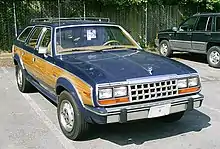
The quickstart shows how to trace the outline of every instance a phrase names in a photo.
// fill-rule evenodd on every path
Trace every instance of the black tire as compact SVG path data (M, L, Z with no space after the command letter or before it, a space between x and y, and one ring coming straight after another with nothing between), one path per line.
M80 140L84 139L86 132L88 132L90 124L86 122L82 113L80 112L78 107L75 101L69 92L65 91L64 91L60 94L59 99L59 100L57 108L57 112L59 124L61 128L62 131L66 137L72 140ZM61 106L64 101L64 103L66 102L70 103L73 109L74 114L74 118L73 127L71 130L72 131L67 131L63 125L61 121L61 112L62 108Z
M165 40L162 40L159 45L159 51L160 55L167 57L170 57L172 54L172 50L171 50L169 41ZM166 49L163 48L167 47L166 48Z
M35 89L32 85L27 79L26 74L24 69L23 69L18 65L16 65L15 68L16 74L16 78L18 89L23 93L29 93L31 92ZM19 77L19 73L21 73L20 76L21 74L20 83L18 78Z
M207 53L207 58L208 64L212 67L216 68L220 68L220 47L216 46L214 46L210 48ZM215 56L216 58L213 57L213 54L217 54Z
M184 113L185 112L180 112L172 114L162 117L158 119L163 122L170 123L178 121L183 117Z

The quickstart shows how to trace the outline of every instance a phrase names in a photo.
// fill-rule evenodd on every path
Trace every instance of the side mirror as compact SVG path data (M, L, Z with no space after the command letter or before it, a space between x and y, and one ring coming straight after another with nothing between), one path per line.
M47 47L39 47L38 49L38 53L41 54L47 54Z
M173 27L172 29L175 33L176 31L177 33L178 29L177 27Z

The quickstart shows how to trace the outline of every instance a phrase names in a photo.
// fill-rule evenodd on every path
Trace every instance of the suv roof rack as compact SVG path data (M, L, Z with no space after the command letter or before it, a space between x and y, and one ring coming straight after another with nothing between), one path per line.
M61 22L66 21L73 21L82 20L93 21L106 22L110 22L110 19L108 18L90 17L76 17L72 18L39 18L31 19L31 21L29 22L33 23L48 22L50 22L48 23L63 21Z

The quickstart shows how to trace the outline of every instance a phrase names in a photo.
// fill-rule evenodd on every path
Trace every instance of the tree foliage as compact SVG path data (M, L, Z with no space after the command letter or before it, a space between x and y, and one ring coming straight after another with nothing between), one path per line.
M194 13L199 12L220 12L220 0L59 0L62 4L61 7L61 16L70 17L79 16L83 16L83 11L84 7L83 4L86 4L86 6L90 7L92 6L98 12L107 7L118 8L114 11L117 11L123 9L125 10L129 8L134 5L146 11L145 6L146 8L147 4L163 7L169 5L179 5L185 9L182 16L188 16ZM15 37L14 28L13 6L13 2L15 4L17 17L16 22L19 29L24 27L28 24L31 19L38 17L58 17L58 0L4 0L0 0L0 49L9 50L11 49L12 42Z

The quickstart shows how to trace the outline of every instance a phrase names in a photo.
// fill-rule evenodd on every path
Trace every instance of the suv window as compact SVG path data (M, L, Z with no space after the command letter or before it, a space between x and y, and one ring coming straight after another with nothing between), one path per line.
M51 50L51 31L52 30L48 29L44 32L41 42L40 40L40 47L48 48L47 49L47 54L52 55Z
M35 47L37 44L38 39L43 27L36 27L31 37L28 42L28 45L34 48L35 48Z
M18 40L25 42L25 41L27 38L29 34L33 27L27 27L27 29L26 27L20 35L19 34Z
M220 32L220 17L216 17L216 31L219 32Z
M208 17L200 17L199 19L195 30L198 31L205 31L206 30L207 20L208 22Z
M180 25L179 30L180 31L192 31L194 27L195 23L197 19L196 17L191 17L193 18L190 18Z
M208 24L206 28L206 31L211 31L212 27L212 18L214 17L209 17L208 22Z

